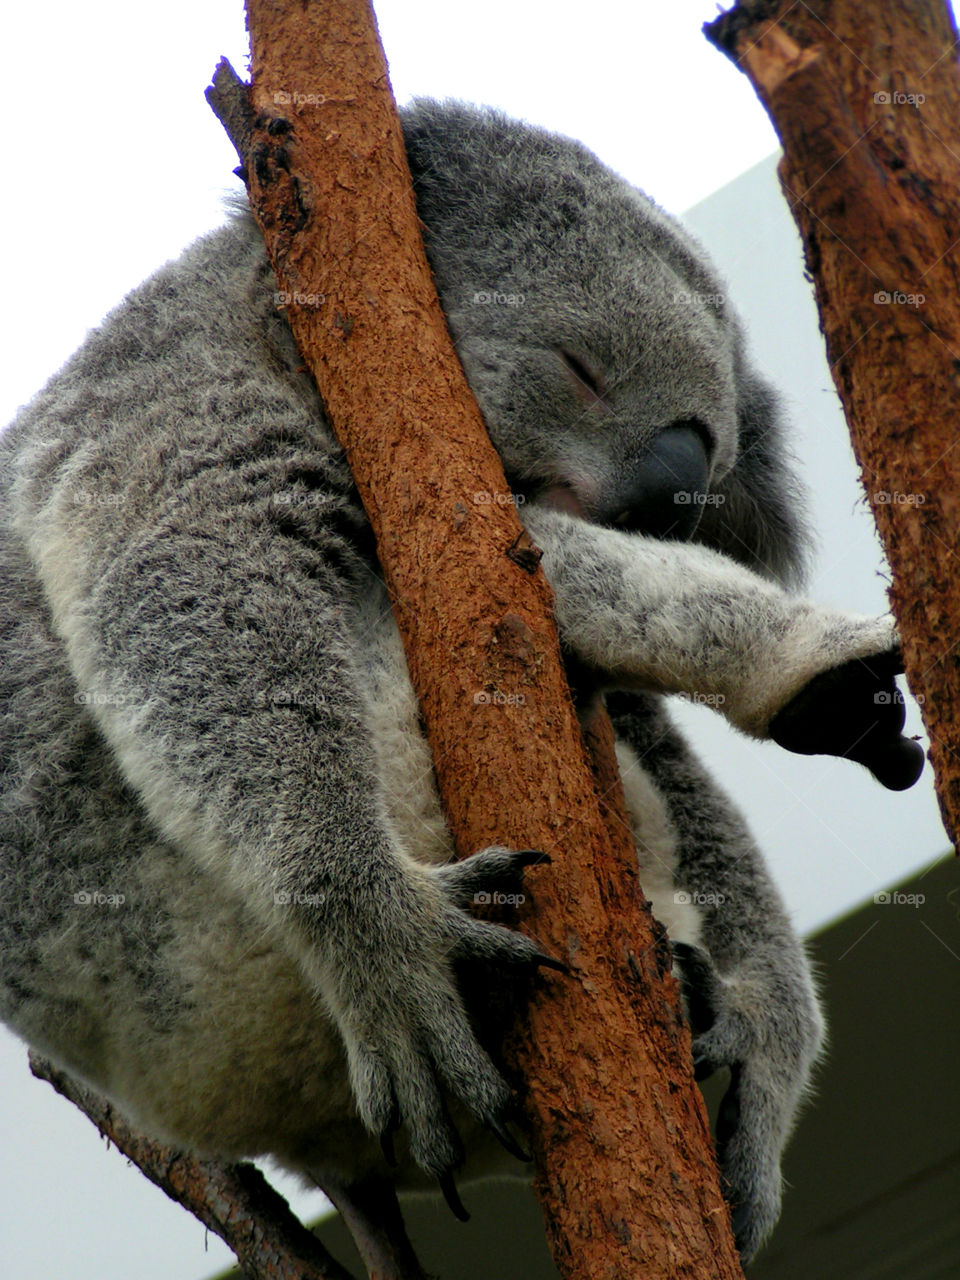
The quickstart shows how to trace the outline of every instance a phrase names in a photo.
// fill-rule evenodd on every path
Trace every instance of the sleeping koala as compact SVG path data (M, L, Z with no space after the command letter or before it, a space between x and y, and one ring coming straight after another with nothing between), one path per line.
M249 214L239 212L128 296L0 438L0 717L1 1014L17 1034L116 1102L149 1133L222 1159L268 1154L325 1186L353 1225L369 1268L393 1275L381 1233L363 1219L372 1187L417 1186L436 1178L459 1212L452 1172L469 1153L465 1176L497 1168L490 1133L517 1152L505 1123L512 1095L475 1033L452 967L472 959L524 969L551 962L528 937L468 914L477 890L517 884L532 855L494 847L456 865L369 524L277 301L261 238ZM674 728L664 694L710 692L731 724L794 750L851 756L897 789L916 780L923 751L902 737L903 709L893 693L897 642L889 620L839 616L784 591L799 576L805 540L773 395L748 365L740 329L709 263L683 229L576 144L488 112L423 101L402 116L428 257L462 362L556 597L556 619L583 718L608 694L645 890L675 944L693 1030L698 1075L728 1066L733 1080L720 1120L720 1154L742 1255L751 1257L779 1215L780 1157L821 1041L821 1019L806 959L746 826ZM523 294L523 305L482 305L488 291Z

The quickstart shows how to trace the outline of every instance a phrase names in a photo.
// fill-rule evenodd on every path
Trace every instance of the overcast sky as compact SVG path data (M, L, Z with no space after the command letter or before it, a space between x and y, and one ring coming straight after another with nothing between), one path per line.
M870 612L884 608L882 566L822 354L792 226L777 201L772 163L753 168L776 149L776 138L748 83L699 33L715 6L686 0L656 6L625 2L546 6L525 0L491 0L469 9L446 0L383 0L376 6L397 99L423 94L482 101L580 139L674 213L692 208L691 223L718 258L752 333L760 365L787 391L813 499L822 552L813 594L838 606ZM222 222L221 196L240 187L231 174L236 158L202 94L221 53L244 73L246 42L239 0L170 0L157 10L102 0L79 4L16 5L5 14L4 84L9 124L0 230L9 258L0 423L33 394L125 292L200 233ZM89 1122L28 1074L22 1045L0 1032L0 1255L4 1271L20 1280L120 1280L208 1276L230 1257L216 1239L204 1253L204 1230L104 1147ZM819 924L943 849L928 775L908 797L890 797L849 764L788 758L774 747L733 744L718 721L705 713L691 720L698 747L744 806L801 926ZM752 172L712 200L697 204L748 170ZM297 1207L315 1213L317 1198L301 1197Z

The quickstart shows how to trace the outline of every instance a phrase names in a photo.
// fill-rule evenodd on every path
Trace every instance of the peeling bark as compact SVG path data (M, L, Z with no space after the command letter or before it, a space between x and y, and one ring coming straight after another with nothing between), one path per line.
M940 0L918 0L906 6L893 0L754 1L739 5L704 29L750 78L778 133L784 152L779 171L783 189L801 233L832 373L847 416L864 487L893 572L891 603L900 628L908 680L924 715L943 820L954 842L960 829L960 591L957 587L960 496L960 84L957 65L957 34L949 10Z
M433 754L443 803L461 855L493 842L548 849L554 865L531 875L525 924L547 948L570 961L573 978L544 980L509 1035L508 1058L523 1080L541 1196L556 1264L564 1277L728 1277L741 1276L702 1101L692 1079L690 1042L666 948L642 897L621 796L605 795L606 822L562 669L548 586L534 559L514 554L525 545L502 471L453 350L422 249L403 143L372 13L360 0L299 4L250 0L253 81L247 113L222 70L217 93L235 99L231 127L239 143L253 209L264 234L293 331L347 454L374 531ZM617 789L608 721L598 727L601 786Z

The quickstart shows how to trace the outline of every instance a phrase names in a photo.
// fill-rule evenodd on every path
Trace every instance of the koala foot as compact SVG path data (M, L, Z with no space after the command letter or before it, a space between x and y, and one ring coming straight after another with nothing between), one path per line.
M672 948L692 1030L695 1079L702 1080L725 1066L731 1070L731 1082L720 1104L716 1128L718 1158L738 1249L744 1263L753 1257L773 1229L780 1215L781 1195L780 1157L810 1065L820 1041L821 1029L815 1008L790 1032L772 1027L763 1031L738 1003L735 984L719 975L708 953L699 947L674 942Z
M894 678L903 671L902 657L898 647L874 655L850 660L815 677L770 721L769 736L785 749L804 754L828 754L852 759L866 766L886 788L900 791L914 785L923 769L925 755L921 744L902 735L905 718L903 699Z
M337 983L328 998L345 1040L353 1089L362 1121L379 1138L388 1163L394 1163L393 1134L405 1125L412 1159L437 1180L451 1210L462 1220L468 1217L457 1193L453 1175L463 1158L462 1144L444 1105L441 1087L445 1087L519 1159L529 1159L507 1128L513 1117L513 1095L475 1036L452 973L458 962L481 961L530 970L543 966L566 971L566 965L546 954L532 939L507 927L472 918L463 908L471 903L489 901L493 890L516 890L528 865L549 861L540 851L511 851L493 846L455 864L435 868L418 866L412 895L406 880L378 898L378 912L369 922L367 951L362 959L354 955L351 966L337 965Z

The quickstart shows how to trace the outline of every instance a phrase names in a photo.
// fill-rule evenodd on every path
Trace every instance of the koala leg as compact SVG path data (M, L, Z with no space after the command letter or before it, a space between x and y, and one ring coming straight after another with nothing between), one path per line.
M349 575L369 572L317 549L318 534L297 543L245 507L242 492L233 504L214 497L201 504L203 523L174 503L161 523L114 554L98 556L96 545L79 547L76 571L47 579L56 625L64 641L74 682L128 783L157 827L182 853L225 882L296 962L342 1034L359 1115L371 1133L386 1135L404 1121L414 1162L437 1178L455 1205L452 1177L462 1149L443 1102L442 1085L505 1141L510 1091L472 1031L453 976L455 961L477 958L528 968L550 962L532 940L514 931L474 919L463 908L467 888L490 890L517 879L538 854L487 849L449 869L421 865L408 856L390 825L379 790L364 700L364 633L353 617L357 587Z
M557 622L564 644L611 687L710 696L715 706L738 728L757 737L772 737L790 750L850 756L870 768L884 785L897 789L912 785L923 767L923 748L901 735L905 715L893 680L900 668L897 637L891 619L844 615L795 597L715 551L689 543L658 540L592 525L563 513L530 506L522 518L543 553L543 565L555 593Z
M614 694L607 700L618 737L629 744L665 802L676 838L675 885L699 905L700 927L697 945L673 944L692 1028L695 1070L699 1079L725 1066L733 1076L718 1118L718 1155L732 1209L737 1244L745 1259L751 1258L778 1220L781 1197L780 1160L825 1034L808 960L745 822L687 746L658 696Z

